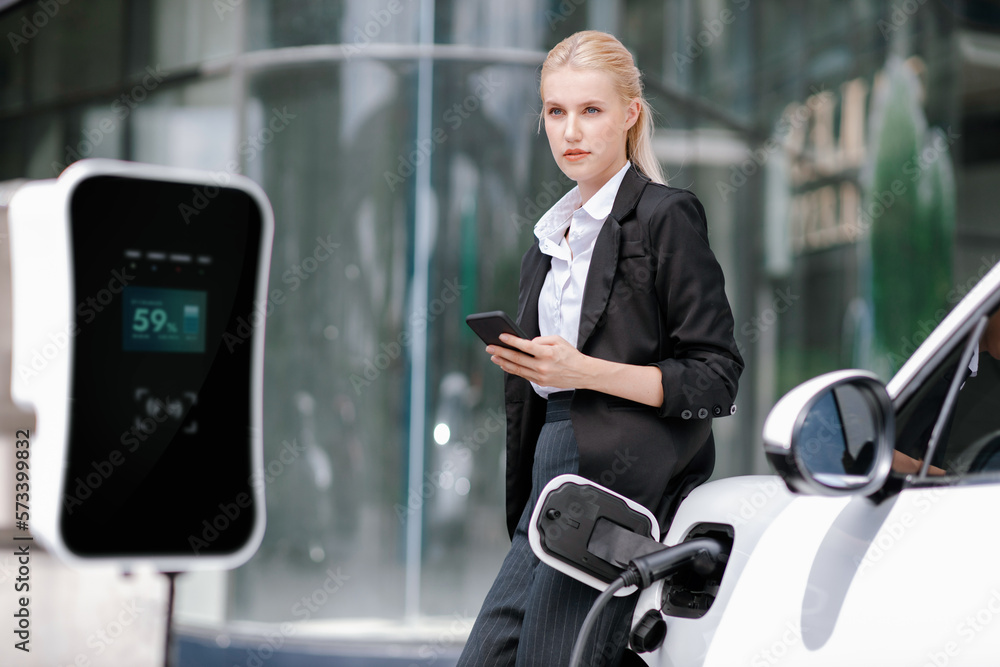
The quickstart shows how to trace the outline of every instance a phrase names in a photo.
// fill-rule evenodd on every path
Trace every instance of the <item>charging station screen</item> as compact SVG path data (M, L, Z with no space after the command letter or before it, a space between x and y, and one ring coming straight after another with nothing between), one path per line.
M201 290L184 290L160 288L124 287L122 297L124 310L123 323L123 349L133 351L148 351L194 353L205 352L205 337L204 316L208 292Z
M238 188L199 186L120 176L94 176L78 183L70 199L70 236L72 244L75 318L67 453L59 526L66 547L81 557L222 555L238 551L251 537L257 516L251 455L253 337L261 333L242 326L253 314L264 219L255 199Z

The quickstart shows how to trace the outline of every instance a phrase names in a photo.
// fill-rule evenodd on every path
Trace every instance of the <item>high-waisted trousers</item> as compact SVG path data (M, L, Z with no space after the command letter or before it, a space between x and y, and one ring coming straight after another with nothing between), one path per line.
M569 415L569 399L565 392L549 396L545 424L538 439L533 466L531 495L517 525L510 549L486 598L458 663L459 667L499 667L510 666L567 667L580 626L600 592L538 561L528 541L528 524L540 491L551 479L561 474L578 472L578 450ZM638 596L633 594L626 597L616 597L605 607L589 637L584 655L586 665L597 667L617 666L627 645L632 615Z

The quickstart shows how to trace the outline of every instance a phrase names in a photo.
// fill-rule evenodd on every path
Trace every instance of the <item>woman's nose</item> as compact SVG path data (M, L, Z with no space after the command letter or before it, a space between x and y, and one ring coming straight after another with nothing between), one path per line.
M574 114L568 114L564 128L564 139L571 142L580 140L582 138L579 118Z

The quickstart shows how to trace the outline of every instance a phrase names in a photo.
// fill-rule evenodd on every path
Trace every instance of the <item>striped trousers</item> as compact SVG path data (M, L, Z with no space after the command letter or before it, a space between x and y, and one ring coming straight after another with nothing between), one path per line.
M519 520L510 549L486 598L458 663L458 667L566 667L580 628L599 591L559 572L539 561L531 550L527 534L530 518L540 490L556 475L578 472L578 450L569 416L569 399L550 395L545 422L538 441L533 465L531 497ZM618 665L628 640L632 615L638 596L634 594L626 597L616 597L606 606L588 640L585 664L594 667L612 667Z

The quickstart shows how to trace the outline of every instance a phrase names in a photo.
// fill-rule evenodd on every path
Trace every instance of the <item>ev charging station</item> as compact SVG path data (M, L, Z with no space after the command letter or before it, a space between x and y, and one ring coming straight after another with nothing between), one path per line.
M248 178L232 174L223 185L208 172L96 159L74 163L56 179L27 182L16 190L7 209L11 248L13 348L11 393L15 403L37 415L30 446L31 530L47 549L71 565L112 562L125 570L151 566L162 572L234 568L249 559L261 543L265 522L262 439L262 388L265 317L254 317L256 303L265 300L274 222L270 204L262 189ZM254 324L249 336L237 324L238 318Z

